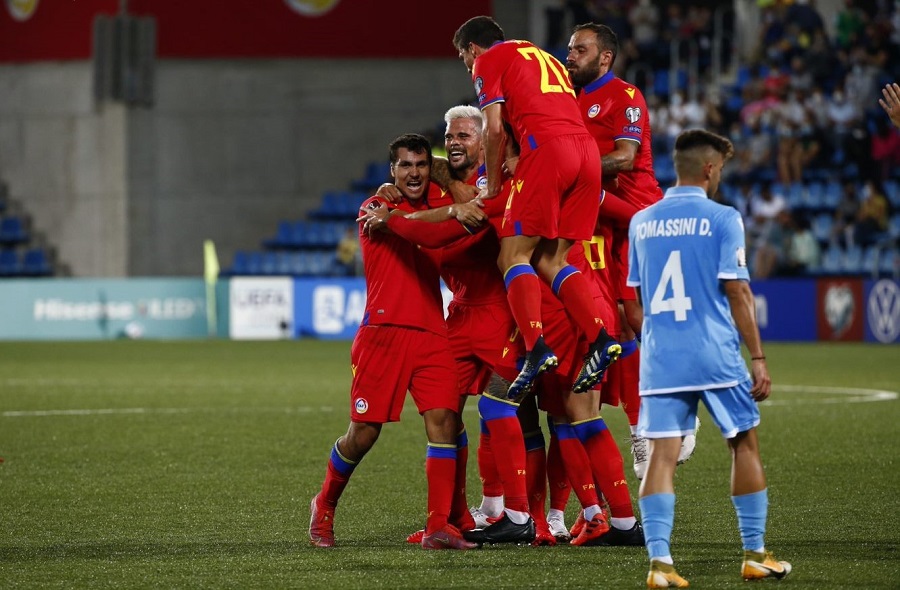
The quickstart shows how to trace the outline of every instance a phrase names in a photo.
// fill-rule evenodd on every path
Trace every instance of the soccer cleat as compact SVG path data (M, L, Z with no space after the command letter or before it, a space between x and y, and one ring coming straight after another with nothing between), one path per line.
M604 329L595 342L591 344L588 352L584 358L584 363L573 385L573 390L576 394L588 391L592 386L601 381L605 372L610 365L617 360L622 351L621 345L615 340L606 334Z
M631 452L633 456L633 467L635 475L638 480L642 480L646 472L649 456L649 442L646 438L635 435L631 435Z
M668 588L685 588L689 587L688 581L680 576L675 570L674 566L660 562L655 560L651 560L650 569L647 579L647 586L649 589Z
M453 525L447 524L441 529L429 535L423 535L421 545L423 549L435 550L448 549L465 550L477 548L477 545L464 539L458 530Z
M474 521L475 525L473 528L478 529L482 529L499 520L502 517L490 517L477 507L470 507L469 511ZM462 529L466 531L470 529Z
M479 545L487 544L506 543L531 544L535 539L535 524L533 519L529 518L525 524L516 524L505 514L501 519L485 528L462 533L465 539Z
M316 547L325 548L333 547L335 543L334 537L333 526L334 511L331 509L323 508L318 505L318 493L312 500L310 506L311 516L309 530L309 538L312 545Z
M571 540L571 535L568 529L565 525L564 519L564 515L560 513L555 513L547 518L550 533L553 535L558 542L567 542Z
M541 335L537 340L533 349L527 353L522 369L516 378L509 387L507 393L507 398L511 400L517 399L528 391L533 382L541 373L545 372L558 365L558 359L553 352L545 342Z
M573 538L577 537L582 531L586 525L586 521L583 515L583 511L580 511L576 520L573 524L570 530L569 528L570 537Z
M421 529L414 532L407 536L406 542L412 544L421 544L423 538L425 533L425 529Z
M594 542L600 537L610 530L610 526L605 516L602 512L595 515L591 521L586 521L582 529L577 536L570 541L570 545L581 546L588 546L595 543Z
M585 544L588 546L644 546L645 542L644 532L640 522L636 522L630 529L620 529L613 526L605 533L596 539Z
M556 546L557 542L556 537L551 532L547 521L545 520L541 521L535 520L535 537L531 544L532 547L549 546L549 547Z
M745 551L742 567L742 576L745 581L769 578L780 579L784 578L792 571L792 567L789 562L776 560L774 556L771 552L763 552Z
M695 428L694 434L687 435L683 438L677 462L680 465L690 459L694 452L696 445L696 434L700 426L700 421L699 417L696 417Z

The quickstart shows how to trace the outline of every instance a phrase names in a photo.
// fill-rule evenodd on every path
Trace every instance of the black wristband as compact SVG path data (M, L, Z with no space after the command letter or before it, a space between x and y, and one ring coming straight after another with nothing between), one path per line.
M766 360L766 358L765 356L762 356L758 357L751 357L751 360Z

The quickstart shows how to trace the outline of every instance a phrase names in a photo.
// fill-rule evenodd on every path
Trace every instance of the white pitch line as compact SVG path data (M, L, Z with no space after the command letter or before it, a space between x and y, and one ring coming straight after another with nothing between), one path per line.
M184 414L198 412L269 412L306 414L316 412L330 413L336 410L331 406L257 407L244 407L227 408L217 407L179 408L117 408L50 410L15 410L0 412L0 418L30 417L112 415L169 414ZM836 394L836 397L812 397L808 399L793 397L789 399L770 399L760 404L766 406L808 404L863 403L895 400L900 397L900 393L886 390L798 385L778 385L773 388L774 392L826 394ZM464 411L477 411L474 406L468 405Z
M838 397L828 398L816 397L806 400L795 398L783 400L777 398L764 401L759 405L774 406L772 405L821 404L850 403L864 403L895 400L900 396L897 392L873 389L796 385L777 385L773 387L774 392L789 392L793 393L804 392L819 394L837 394Z

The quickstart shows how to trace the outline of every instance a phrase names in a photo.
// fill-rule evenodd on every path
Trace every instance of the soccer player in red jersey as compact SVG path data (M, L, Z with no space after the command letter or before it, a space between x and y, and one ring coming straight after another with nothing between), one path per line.
M606 332L594 302L588 294L585 278L565 258L574 241L590 238L599 208L600 180L599 157L579 113L570 81L561 63L528 41L506 40L502 29L491 17L481 16L467 20L455 33L453 41L461 59L472 74L478 100L485 117L484 145L488 185L479 194L484 200L500 196L507 124L521 151L501 228L501 248L498 264L504 276L510 308L525 342L527 354L523 367L507 392L510 399L518 398L539 374L557 365L559 361L542 336L540 281L547 282L591 343L573 387L581 393L600 380L609 365L617 359L622 347Z
M453 294L447 317L450 339L459 377L460 414L468 396L484 392L508 337L515 327L507 302L504 284L495 262L500 248L496 230L503 217L504 203L496 198L481 204L492 228L469 235L464 227L456 224L457 234L451 243L438 234L433 224L420 222L446 220L454 208L458 211L475 204L454 205L451 197L443 192L429 197L428 205L434 209L407 214L401 211L392 212L389 219L383 210L367 212L371 227L379 227L386 220L386 228L427 249L439 261L442 277ZM470 532L475 526L461 527L466 538L482 543L532 542L535 537L537 523L530 517L525 475L527 461L525 444L517 413L518 404L506 399L505 394L499 399L483 395L479 400L482 427L479 457L490 446L496 456L489 514L496 522L481 522L482 530ZM453 177L474 186L483 185L485 181L482 144L482 113L472 106L456 106L447 111L445 141L449 167ZM467 457L466 434L460 422L457 468L457 484L450 520L456 525L462 513L471 520L466 504L464 463L459 457ZM415 532L407 541L415 541L419 535ZM548 533L543 540L556 543Z
M428 549L468 549L476 546L464 540L458 530L448 522L455 478L458 392L454 386L456 373L451 356L444 317L438 270L433 260L408 241L393 235L368 232L361 224L360 236L367 290L367 300L364 316L351 348L351 421L347 432L337 440L333 448L322 487L311 503L310 541L316 547L332 547L334 543L333 519L337 504L356 466L377 441L384 423L399 421L407 391L411 394L424 421L427 438L426 473L428 484L428 515L422 547ZM391 173L404 198L397 207L410 212L425 208L432 157L429 141L421 135L401 135L390 145ZM365 209L387 208L390 204L376 196L362 204Z
M576 25L569 43L566 66L576 90L579 109L588 130L594 138L600 155L604 188L638 209L643 209L661 199L663 194L654 174L651 144L651 129L648 109L643 95L637 87L615 76L612 70L619 46L617 36L608 26L592 23ZM640 403L638 389L639 355L633 354L637 348L635 333L640 334L642 315L633 289L625 285L628 256L628 220L614 222L612 259L617 268L612 274L618 279L616 290L626 321L619 339L623 348L620 360L610 371L604 394L604 403L621 404L630 424L635 475L641 480L646 468L648 456L648 442L636 432ZM680 463L688 459L693 451L696 438L692 435L685 438Z

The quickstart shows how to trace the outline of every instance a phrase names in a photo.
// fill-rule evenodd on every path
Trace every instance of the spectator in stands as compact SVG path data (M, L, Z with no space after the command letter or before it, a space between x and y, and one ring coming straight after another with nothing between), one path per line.
M882 182L888 180L892 171L900 169L900 130L891 126L887 118L882 117L875 119L875 132L872 137L871 148L871 154L876 172L876 178Z
M761 184L759 192L752 196L750 202L750 211L752 218L753 232L757 242L763 242L768 241L770 237L777 229L779 223L778 218L780 214L788 209L787 201L783 195L774 191L772 183L767 181Z
M764 175L766 170L771 168L773 160L773 145L771 136L763 127L760 117L753 117L748 122L745 134L739 123L734 123L730 137L737 150L734 160L735 168L732 173L733 179L739 182L743 180L755 181Z
M802 275L818 268L821 262L821 249L818 241L812 231L809 218L805 215L794 212L790 217L790 228L788 240L788 246L784 262L778 270L778 274L792 276Z
M854 0L845 0L843 9L836 14L835 21L836 36L835 43L838 48L848 48L857 43L859 36L863 30L868 19L865 13L856 6Z
M863 199L857 217L855 225L854 240L857 245L864 248L876 244L885 237L888 228L890 213L890 208L888 200L880 184L872 179L868 179L862 189Z
M753 277L761 279L768 278L777 274L787 261L787 253L792 237L791 212L785 208L778 211L773 218L766 220L762 223L757 219L757 226L760 230L754 242L751 256Z
M631 41L634 45L637 53L637 60L647 63L654 69L659 69L660 65L658 62L660 54L665 54L666 48L659 48L658 40L659 36L660 9L650 0L640 0L632 6L628 14L628 20L632 30Z
M787 183L801 182L805 171L819 166L823 149L823 139L821 131L814 125L808 113L804 109L800 115L800 121L789 121L790 129L790 139L779 143L777 161L779 176L782 182Z
M841 197L835 209L833 222L831 231L830 242L832 246L839 246L850 247L854 245L855 223L859 214L860 204L855 183L848 179L843 182Z
M356 226L351 226L346 229L344 234L337 245L336 252L336 259L339 272L343 275L348 276L357 276L362 274L362 262L359 238Z
M842 86L835 89L826 107L831 131L830 143L835 152L834 163L841 164L845 161L847 151L850 147L851 133L861 120L861 115L852 103L847 100Z

